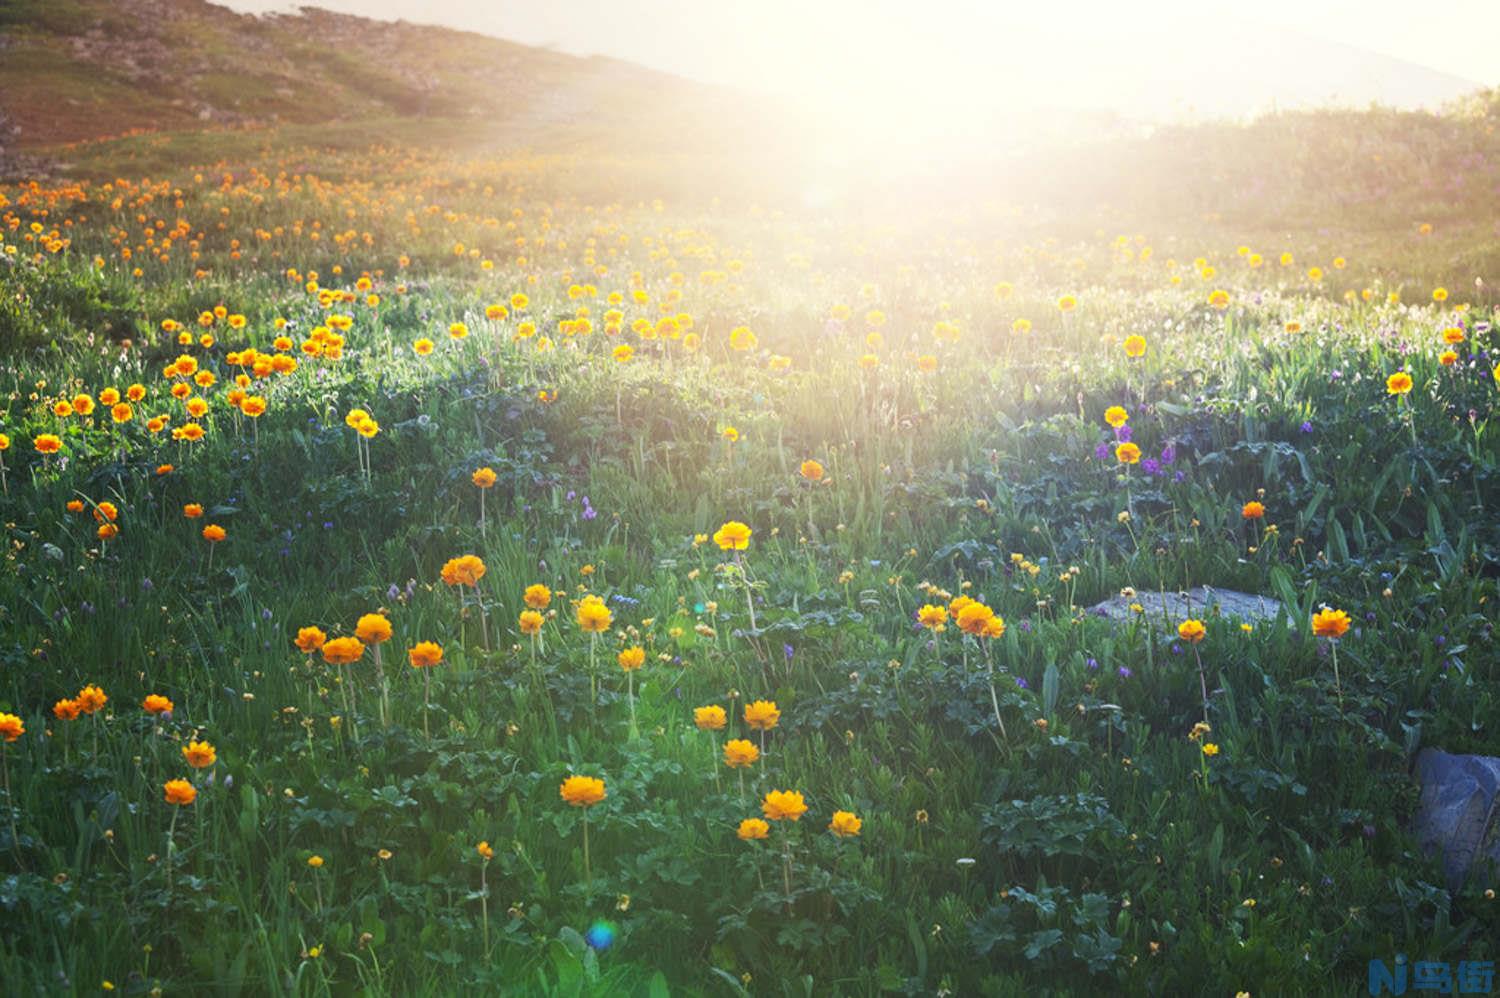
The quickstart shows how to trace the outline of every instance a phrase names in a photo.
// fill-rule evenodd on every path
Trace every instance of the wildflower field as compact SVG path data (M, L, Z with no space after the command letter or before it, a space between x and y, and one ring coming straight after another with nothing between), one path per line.
M997 202L857 212L708 191L679 202L634 161L254 140L221 162L214 137L164 149L138 137L96 149L90 176L0 185L0 509L6 552L0 583L0 976L6 994L690 994L1353 993L1372 959L1495 960L1500 907L1482 874L1453 886L1411 835L1417 749L1497 755L1500 683L1493 633L1500 575L1500 441L1488 429L1500 392L1495 339L1493 165L1439 156L1449 184L1348 205L1327 202L1236 230L1269 195L1224 182L1225 214L1116 229L1090 219L1061 232ZM1266 617L1152 613L1136 594L1207 587L1265 596ZM1120 620L1088 609L1122 596Z

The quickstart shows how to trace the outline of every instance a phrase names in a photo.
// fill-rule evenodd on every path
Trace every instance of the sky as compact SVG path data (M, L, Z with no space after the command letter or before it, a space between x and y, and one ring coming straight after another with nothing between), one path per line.
M699 80L790 98L817 110L831 123L876 131L920 132L912 139L951 136L1012 116L1043 118L1051 108L1102 110L1145 121L1205 117L1243 117L1275 108L1317 104L1433 106L1480 85L1500 86L1500 60L1492 40L1500 34L1500 0L1255 0L1231 4L1214 0L743 0L307 0L338 12L451 26L580 55L605 54ZM246 13L291 9L288 0L216 0Z

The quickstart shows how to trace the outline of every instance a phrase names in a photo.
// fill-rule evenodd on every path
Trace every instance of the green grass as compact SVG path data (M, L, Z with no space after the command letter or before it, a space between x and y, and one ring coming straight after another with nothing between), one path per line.
M1167 219L1124 260L1112 229L1041 242L1052 208L1015 218L892 207L884 217L779 215L729 188L717 209L653 198L692 158L466 156L459 123L425 141L404 123L324 127L134 138L84 151L100 179L52 199L10 186L1 335L7 560L0 575L0 704L28 729L4 754L10 786L0 813L0 977L19 990L336 994L492 992L604 994L1348 993L1373 959L1494 960L1499 911L1479 880L1451 888L1411 838L1410 756L1422 746L1495 754L1496 447L1493 302L1466 274L1477 248L1457 222L1420 237L1413 214L1375 235L1294 227L1274 239ZM1286 609L1249 630L1212 616L1196 650L1158 618L1115 627L1083 609L1118 592L1200 585L1267 593ZM283 318L300 366L253 382L269 410L254 422L228 405L232 350L271 351ZM189 421L161 369L183 353L216 375L198 444L149 432L149 415ZM292 644L308 625L342 636L372 611L388 613L394 639L343 670ZM1008 625L998 639L922 632L915 610L962 595L986 602ZM781 709L760 761L742 774L715 762L757 698ZM734 833L773 788L804 792L809 813L749 843ZM144 385L131 421L51 414L55 400ZM161 330L221 304L248 321L205 347ZM341 360L307 357L296 348L331 312L353 317ZM1132 437L1161 473L1116 464L1105 408L1128 405ZM554 592L539 646L518 632L523 590L539 582ZM444 562L472 552L487 565L476 601L441 582ZM588 592L607 600L614 622L596 643L578 630L572 604ZM584 814L559 798L569 773L603 777L606 800ZM1325 603L1355 618L1333 659L1308 620ZM681 313L702 345L640 337L630 323ZM64 722L51 707L93 682L111 698L100 713ZM381 300L324 308L305 286L346 289L366 272ZM146 248L140 216L188 226L163 261ZM706 538L730 519L754 528L740 565ZM445 648L427 691L404 652L423 639ZM346 416L358 407L380 422L365 464ZM194 737L216 745L217 765L192 772L180 751ZM168 805L162 784L189 775L199 790L193 806ZM727 732L698 731L693 707L725 706ZM1457 364L1440 365L1441 330L1462 321ZM526 313L488 321L484 306L529 294ZM54 253L29 238L33 219L71 239ZM93 512L116 506L120 536L100 542ZM609 292L621 292L625 332L604 333ZM647 660L628 683L614 656L635 644ZM861 817L856 839L827 831L836 809ZM594 331L570 337L559 326L587 303ZM1399 368L1417 383L1402 400L1384 389ZM149 693L175 702L169 720L142 711ZM1187 736L1207 713L1213 758ZM482 501L469 476L482 466L498 474ZM63 437L60 457L34 451L39 433ZM760 343L733 351L729 332L743 323ZM1147 356L1128 360L1120 341L1145 335ZM1234 250L1242 241L1268 259L1254 270ZM798 474L808 458L827 470L819 485ZM956 343L933 336L939 319L958 324Z

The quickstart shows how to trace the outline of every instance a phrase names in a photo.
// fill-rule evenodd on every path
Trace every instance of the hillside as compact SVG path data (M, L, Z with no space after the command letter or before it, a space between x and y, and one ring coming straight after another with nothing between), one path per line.
M580 126L649 107L672 117L707 112L706 102L732 100L717 90L616 60L570 56L471 33L399 22L381 22L314 9L255 18L203 0L0 0L0 144L26 149L139 132L282 123L312 123L404 117L480 119L489 127L505 124L538 131L556 126Z

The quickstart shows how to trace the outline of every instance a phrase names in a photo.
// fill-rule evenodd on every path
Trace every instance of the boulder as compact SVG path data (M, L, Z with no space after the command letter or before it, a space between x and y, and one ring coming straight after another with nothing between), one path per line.
M1487 883L1495 882L1500 861L1500 758L1476 755L1453 755L1428 747L1416 756L1415 774L1422 790L1414 831L1426 853L1441 852L1444 874L1450 889L1457 889L1473 873Z
M1202 586L1184 592L1137 591L1133 596L1118 595L1088 609L1090 614L1120 621L1134 620L1137 615L1130 607L1136 603L1144 608L1143 617L1148 621L1162 621L1164 617L1174 627L1183 620L1217 615L1250 623L1274 619L1281 613L1282 605L1278 600L1265 596Z

